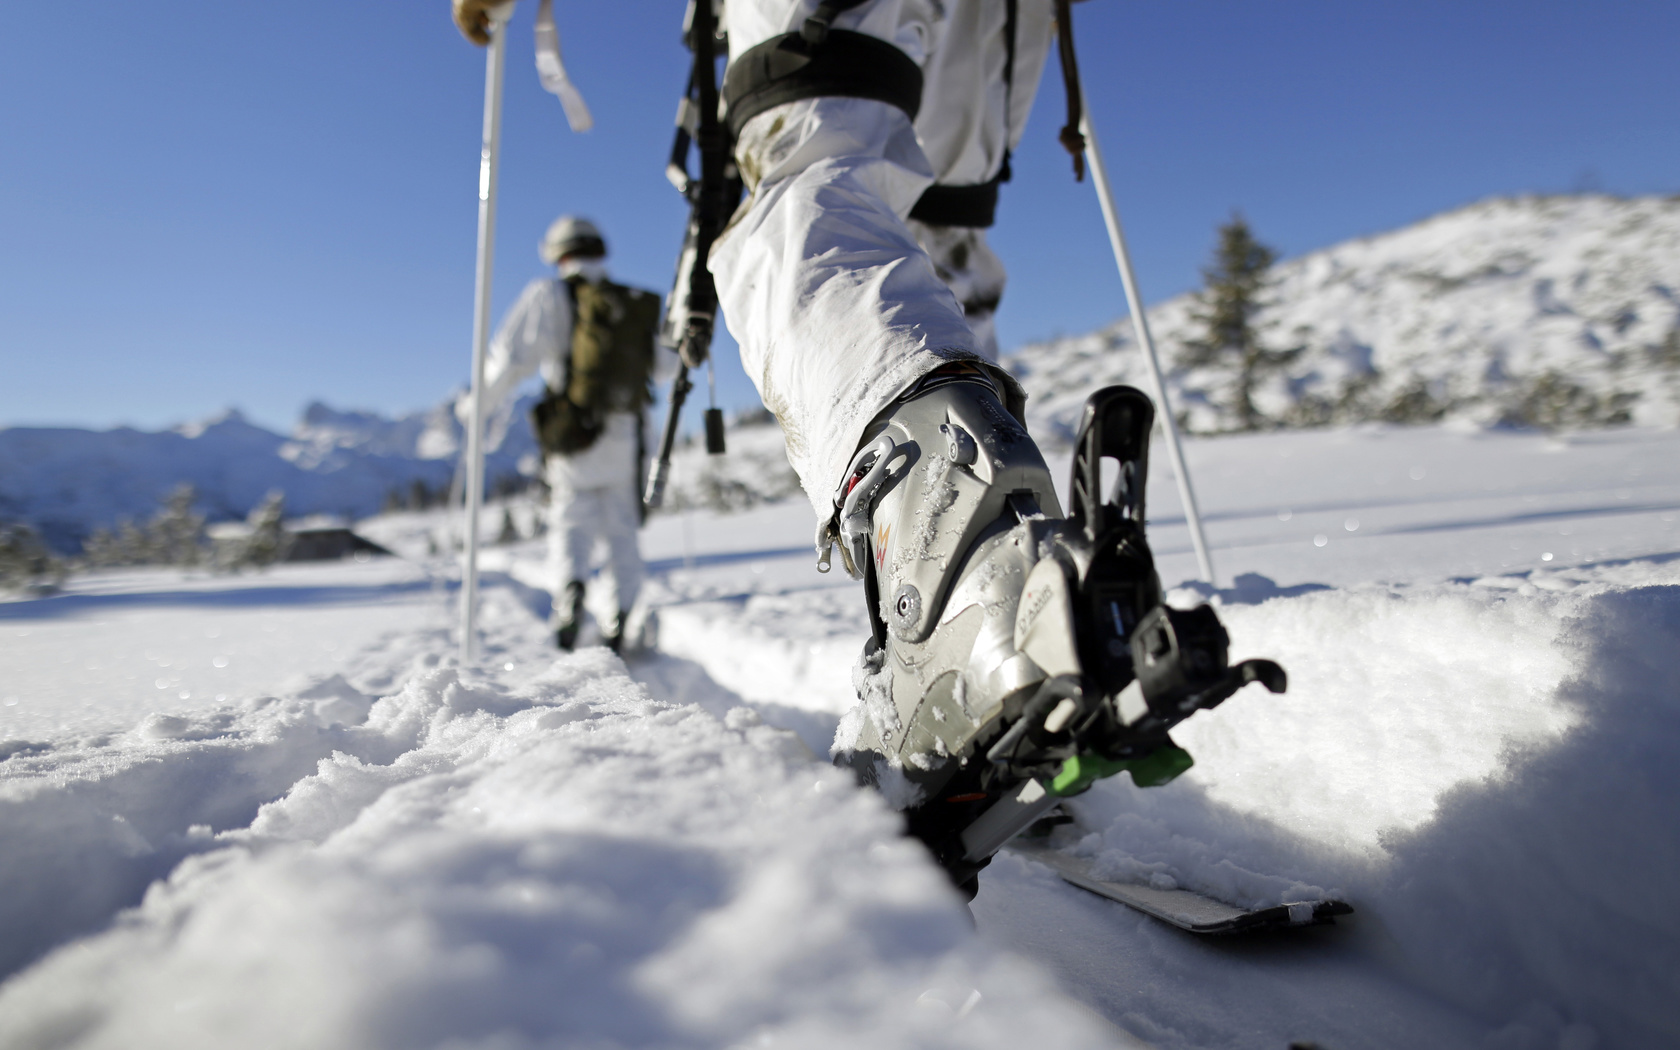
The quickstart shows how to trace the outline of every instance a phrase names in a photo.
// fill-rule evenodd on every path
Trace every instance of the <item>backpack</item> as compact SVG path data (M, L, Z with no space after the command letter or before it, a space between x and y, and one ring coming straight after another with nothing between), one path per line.
M532 411L533 428L544 454L573 454L589 448L599 438L607 412L639 412L652 401L649 385L653 365L654 343L660 320L660 298L656 294L604 280L593 284L576 277L566 279L574 317L571 346L561 389L550 389Z

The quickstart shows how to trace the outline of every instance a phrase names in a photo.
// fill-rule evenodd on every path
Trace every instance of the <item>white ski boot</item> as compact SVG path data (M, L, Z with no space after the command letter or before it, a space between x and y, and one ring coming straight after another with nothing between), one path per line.
M1186 611L1166 609L1144 532L1144 491L1153 407L1145 395L1129 387L1105 387L1087 401L1076 445L1069 516L1064 517L1040 452L979 368L959 366L929 376L873 424L836 498L836 514L817 534L824 565L835 544L848 571L863 579L872 623L857 682L861 703L841 724L835 757L906 813L910 832L926 843L959 886L973 894L976 874L1003 843L1062 799L1126 768L1141 786L1164 783L1190 766L1189 755L1173 745L1166 731L1195 710L1216 705L1249 680L1282 692L1284 672L1268 660L1228 667L1225 632L1209 606ZM1109 501L1101 498L1103 459L1115 461Z

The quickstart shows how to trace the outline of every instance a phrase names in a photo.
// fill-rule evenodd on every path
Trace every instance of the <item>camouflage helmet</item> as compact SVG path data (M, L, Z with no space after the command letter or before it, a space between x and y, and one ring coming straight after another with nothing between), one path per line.
M587 219L571 215L565 215L556 220L549 228L539 245L539 254L544 261L550 264L557 264L564 256L573 255L589 257L600 257L606 255L606 245L597 227Z

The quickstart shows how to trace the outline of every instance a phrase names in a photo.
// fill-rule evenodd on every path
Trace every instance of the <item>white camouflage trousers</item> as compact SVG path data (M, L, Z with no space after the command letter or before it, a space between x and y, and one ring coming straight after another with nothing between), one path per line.
M639 471L636 428L642 424L639 414L611 413L602 436L586 450L569 456L552 455L545 458L545 477L551 489L549 516L549 577L558 615L567 582L590 580L594 553L599 542L605 544L607 556L600 578L608 608L624 611L634 606L646 572L639 551Z
M1013 88L1004 85L1004 0L870 0L838 16L833 25L891 41L924 68L923 103L916 122L888 103L850 98L816 98L784 104L752 118L737 137L736 157L751 195L712 250L711 261L728 327L740 345L743 365L786 434L788 455L820 520L832 514L834 493L868 423L925 373L953 360L996 360L990 313L1002 291L1004 270L980 231L911 226L907 215L927 185L983 183L995 173L1025 124L1050 42L1050 0L1019 0ZM732 0L724 7L732 57L775 35L799 29L817 0ZM974 324L965 316L964 301L975 310Z

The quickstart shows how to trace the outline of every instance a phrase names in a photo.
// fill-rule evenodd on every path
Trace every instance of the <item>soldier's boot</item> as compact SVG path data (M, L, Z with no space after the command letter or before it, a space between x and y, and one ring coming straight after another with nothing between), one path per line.
M616 654L622 653L622 649L627 621L630 615L630 609L621 609L617 613L613 622L605 633L604 644Z
M872 629L856 678L861 703L842 720L835 760L881 790L963 890L973 895L976 874L1003 843L1062 799L1124 769L1141 785L1165 783L1191 764L1166 731L1195 710L1217 704L1249 680L1281 692L1284 672L1269 660L1228 667L1225 634L1211 608L1166 609L1144 529L1144 495L1153 404L1133 387L1106 387L1088 399L1076 441L1069 515L1064 517L1042 454L978 369L951 369L931 375L874 421L837 494L835 515L817 534L824 565L836 544L848 571L863 579Z
M575 646L582 621L585 586L582 581L569 581L555 605L556 642L560 650L571 651Z

